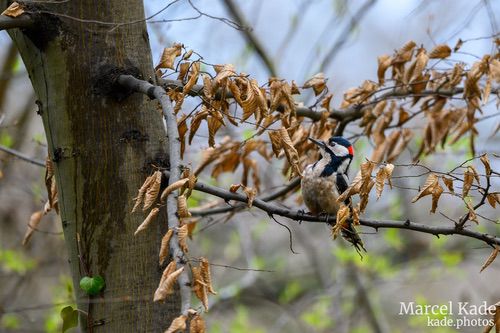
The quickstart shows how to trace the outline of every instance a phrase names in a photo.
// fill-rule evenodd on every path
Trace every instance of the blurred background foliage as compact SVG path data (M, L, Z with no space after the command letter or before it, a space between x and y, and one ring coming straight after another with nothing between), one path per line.
M295 254L291 253L288 232L261 213L250 209L232 216L222 215L205 218L198 224L191 247L191 254L207 257L213 264L214 284L219 294L210 299L211 311L205 316L211 332L428 332L452 332L451 328L427 328L426 317L398 315L400 302L414 301L421 305L463 301L496 303L500 298L499 267L496 263L479 275L479 268L491 251L482 243L464 238L435 237L402 230L361 230L369 252L361 259L355 251L340 240L332 242L326 225L309 223L287 223L292 231ZM389 1L305 0L240 1L236 4L262 45L278 76L301 84L321 69L328 79L329 90L334 93L333 105L338 105L344 91L368 79L376 80L377 56L391 53L410 39L429 47L442 42L452 46L459 40L498 35L496 14L500 13L500 1L430 0ZM0 152L0 332L61 332L60 309L73 304L72 291L60 222L55 215L47 216L26 248L21 243L30 214L41 207L46 199L42 169ZM158 17L158 22L148 24L155 64L159 59L162 48L177 41L201 54L208 63L233 63L239 71L249 73L261 83L266 82L270 72L240 32L216 19L204 16L191 20L180 20L197 16L186 1L180 1ZM18 150L39 159L45 159L46 148L42 125L36 113L35 97L23 64L6 33L0 33L0 118L0 145ZM366 217L415 221L438 224L445 219L439 215L429 215L426 202L410 203L416 191L394 188L377 201L370 201ZM430 167L450 169L471 156L465 138L420 161ZM500 154L498 135L490 136L499 121L494 117L479 125L479 151ZM454 60L470 62L493 50L491 37L467 42ZM286 181L280 174L281 165L259 161L264 192L280 187ZM232 17L224 0L192 1L202 11L218 17ZM207 147L207 132L199 131L184 158L195 166L200 159L200 150ZM224 174L215 180L207 173L200 176L203 181L225 187L238 182L240 169L233 175ZM361 138L356 143L355 170L372 149L371 143ZM241 126L222 129L220 134L245 139L253 134L253 128ZM497 214L486 209L482 213L497 222L479 226L485 231L500 234ZM194 193L189 200L189 208L197 207L211 200L204 193ZM145 0L146 13L153 14L166 4L162 1ZM456 205L443 199L440 210L456 214ZM402 180L410 188L419 186L419 179ZM306 94L298 99L307 104L313 97ZM293 196L283 204L298 206ZM499 110L492 106L482 111L493 114ZM478 327L460 330L464 332L478 332Z

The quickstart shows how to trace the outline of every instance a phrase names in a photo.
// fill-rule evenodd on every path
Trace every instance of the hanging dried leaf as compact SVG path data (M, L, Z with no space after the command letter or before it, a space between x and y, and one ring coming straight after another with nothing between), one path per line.
M190 332L188 333L205 333L206 331L206 327L205 323L203 319L200 315L196 313L193 317L190 322Z
M203 257L199 259L201 260L201 262L200 267L201 265L201 275L203 279L203 280L207 287L207 291L212 294L214 295L218 294L213 289L210 270L210 265L207 259Z
M221 86L222 81L232 76L237 76L234 65L230 64L225 64L227 65L219 65L214 66L214 69L217 73L216 77L214 78L214 82L217 86Z
M283 149L281 141L281 133L278 131L269 131L267 132L271 142L272 146L273 153L274 153L276 157L278 157L282 149Z
M449 190L452 193L454 193L453 180L452 178L449 178L445 176L443 176L442 179L445 185Z
M248 187L244 187L243 191L247 196L248 201L247 202L248 207L251 208L253 204L253 202L255 198L257 193L256 189Z
M469 219L477 224L479 224L479 222L477 218L477 215L474 208L470 202L466 200L465 199L465 203L467 208L469 212L468 213L468 217Z
M176 57L180 56L182 52L182 44L176 43L174 43L173 46L164 49L161 57L160 62L155 68L155 70L162 69L160 68L165 68L174 69L174 64Z
M183 225L177 229L177 233L179 245L181 249L184 253L188 253L188 247L187 243L188 233L188 226L185 224Z
M474 171L468 167L464 173L463 182L463 187L462 196L463 198L467 197L468 194L472 185L474 178Z
M432 194L435 187L437 186L438 182L438 177L435 173L431 173L428 177L424 185L418 195L412 199L412 203L416 202L417 201L421 198L428 195Z
M142 203L146 192L151 185L154 181L155 178L152 176L148 176L143 184L139 190L138 189L138 194L136 198L134 199L135 201L134 208L133 206L132 213L133 213L137 210Z
M287 129L284 127L282 127L279 132L281 137L281 141L288 163L292 166L292 171L289 178L292 179L296 175L302 176L300 169L300 161L298 153L293 144L289 136Z
M350 216L350 209L349 207L345 205L341 205L341 206L337 212L336 219L336 223L332 228L332 235L333 239L337 239L336 238L341 231L342 229L346 229L348 226L347 221Z
M173 229L169 229L165 234L162 239L161 244L159 255L159 265L162 266L164 262L169 256L169 243L171 238L173 234Z
M24 13L24 9L23 6L16 2L13 2L8 8L3 11L1 15L8 16L14 18L15 18L23 14Z
M207 121L209 134L209 139L208 143L210 147L214 147L215 145L215 135L222 125L226 126L225 125L222 114L218 111L211 113L211 115L209 116Z
M500 203L499 196L499 194L497 193L489 193L487 196L487 200L491 207L496 208L496 204L499 203Z
M378 57L378 67L377 71L378 81L381 86L385 83L385 73L387 69L391 66L392 59L391 56L387 55L383 55Z
M450 56L452 51L450 47L448 45L444 44L441 44L434 47L429 54L429 58L434 59L444 59Z
M353 225L360 225L360 204L358 203L352 210L352 215Z
M135 236L140 232L146 229L151 222L155 219L159 212L160 211L159 208L153 208L145 219L142 223L137 229L134 233L134 237Z
M490 176L492 172L488 156L485 154L483 154L480 158L480 159L484 166L486 175L489 176Z
M316 97L317 96L326 88L326 80L324 74L325 73L318 73L304 83L303 88L313 88Z
M491 265L496 258L498 254L500 251L500 247L497 245L496 245L492 252L485 262L482 266L480 270L480 272L484 271L487 267Z
M149 185L145 195L143 210L144 211L145 211L151 207L156 200L158 196L161 184L161 181L162 175L161 171L156 171L153 175L153 179L151 184Z
M166 298L166 297L174 292L174 286L176 282L179 275L183 272L184 268L183 266L175 271L170 273L166 278L161 280L159 286L156 291L155 290L153 301L155 302L159 302L157 301L163 302Z
M394 165L390 164L388 164L382 168L379 169L376 175L376 189L377 199L379 199L382 193L384 188L385 182L387 179L392 189L392 187L391 178L394 167Z
M207 287L203 280L203 278L201 274L201 268L199 267L193 266L191 267L192 275L192 279L193 283L192 290L193 292L196 296L202 303L205 309L205 311L208 311L208 300Z
M186 329L186 322L187 316L183 315L181 315L173 320L170 326L164 333L175 333L179 331L183 331L182 332Z
M177 199L177 213L180 218L186 218L191 216L191 214L188 210L187 203L187 199L185 195L179 195Z
M200 62L193 62L193 63L191 67L191 71L189 79L183 89L183 93L184 95L188 94L193 87L197 83L200 72Z
M161 195L161 199L160 199L162 203L166 200L169 194L185 185L190 180L187 178L183 178L167 186Z
M437 183L432 192L432 206L430 212L434 214L438 206L438 202L441 195L444 190L443 189L439 184L440 183Z
M23 246L27 244L31 238L34 232L41 221L41 220L43 216L43 211L36 211L30 216L30 220L29 220L27 229L23 238L22 243Z

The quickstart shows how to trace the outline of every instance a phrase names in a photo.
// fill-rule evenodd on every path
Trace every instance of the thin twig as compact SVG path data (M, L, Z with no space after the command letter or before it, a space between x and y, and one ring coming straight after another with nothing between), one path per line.
M17 157L20 159L30 163L38 166L45 167L45 162L41 160L36 159L29 156L16 150L12 149L2 145L0 145L0 151L2 151L9 154Z
M259 57L265 65L268 71L271 76L277 76L274 63L264 48L262 44L252 30L247 28L247 29L242 30L247 41L254 49ZM238 24L240 26L248 27L249 25L241 12L236 4L231 0L224 0L226 7L234 19Z

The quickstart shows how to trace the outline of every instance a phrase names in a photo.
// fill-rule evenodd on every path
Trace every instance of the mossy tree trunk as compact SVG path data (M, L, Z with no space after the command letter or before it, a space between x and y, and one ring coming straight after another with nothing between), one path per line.
M28 5L30 12L43 11L33 29L11 30L10 33L20 52L36 92L46 134L50 158L55 162L61 218L68 250L78 307L90 315L80 317L83 331L102 332L158 332L165 328L178 313L180 305L177 297L169 297L167 304L153 304L152 297L161 275L161 269L158 265L158 248L165 227L151 228L134 238L133 232L145 217L142 213L131 214L132 199L153 165L163 166L167 165L166 136L156 102L138 94L127 96L110 96L105 85L95 85L104 69L119 68L140 73L145 80L154 76L147 31L144 20L143 2L139 0L75 0L64 2L46 3ZM77 287L80 277L87 275L101 275L105 280L106 286L103 293L94 297L87 296ZM88 20L107 22L136 22L117 26L92 22ZM8 3L4 0L2 4L6 7Z

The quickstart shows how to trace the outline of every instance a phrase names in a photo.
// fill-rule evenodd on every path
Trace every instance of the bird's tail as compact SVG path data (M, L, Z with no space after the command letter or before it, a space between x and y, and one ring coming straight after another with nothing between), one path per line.
M362 241L353 224L352 221L348 221L346 222L347 226L343 228L342 229L341 233L343 238L349 242L355 247L357 252L361 254L361 249L362 251L367 252Z

